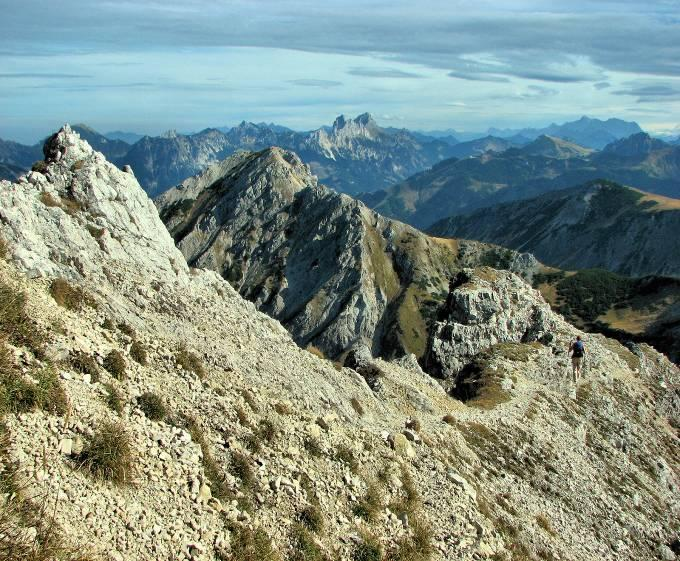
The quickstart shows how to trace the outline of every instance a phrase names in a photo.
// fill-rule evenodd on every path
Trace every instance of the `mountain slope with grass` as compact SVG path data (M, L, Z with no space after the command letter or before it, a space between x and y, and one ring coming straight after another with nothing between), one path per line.
M680 200L655 195L610 182L596 181L577 187L546 194L532 199L499 205L464 216L455 216L436 223L428 230L434 235L442 237L460 237L493 243L520 251L530 252L545 264L563 269L601 268L633 277L652 275L680 277Z
M189 268L135 178L111 165L67 127L48 142L45 172L32 172L23 183L0 182L0 385L3 442L0 448L0 552L10 561L30 559L193 560L399 560L404 561L565 559L634 561L672 556L678 531L677 368L643 344L633 352L602 336L587 336L594 361L572 399L564 374L565 357L557 352L578 332L546 308L540 296L516 276L491 269L467 270L453 283L436 332L444 360L459 357L474 391L455 399L411 361L354 360L352 368L339 368L297 347L280 323L258 312L214 272ZM556 326L553 341L533 327Z

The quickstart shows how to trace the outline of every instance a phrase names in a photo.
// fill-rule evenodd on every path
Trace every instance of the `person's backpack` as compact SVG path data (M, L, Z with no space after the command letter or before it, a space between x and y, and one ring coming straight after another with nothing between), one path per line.
M573 352L572 356L575 357L583 357L584 355L584 345L582 341L578 340L576 341L575 341L572 348Z

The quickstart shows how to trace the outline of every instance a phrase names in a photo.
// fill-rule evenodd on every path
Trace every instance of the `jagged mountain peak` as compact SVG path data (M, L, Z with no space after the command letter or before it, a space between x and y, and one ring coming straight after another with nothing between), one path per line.
M122 260L132 264L138 274L166 275L173 278L186 272L186 265L159 217L157 211L131 172L123 171L107 161L103 154L96 151L69 126L65 126L45 141L43 149L46 165L42 172L33 171L15 183L2 182L5 199L0 214L1 221L8 226L9 242L16 245L15 257L31 276L74 276L74 262L79 275L95 278L106 274L104 264L107 260ZM26 216L37 216L36 222L29 231L25 229Z
M366 112L353 119L348 119L345 115L341 115L336 118L331 129L331 133L335 135L346 135L348 134L366 136L367 133L374 134L381 129L373 118L370 113Z

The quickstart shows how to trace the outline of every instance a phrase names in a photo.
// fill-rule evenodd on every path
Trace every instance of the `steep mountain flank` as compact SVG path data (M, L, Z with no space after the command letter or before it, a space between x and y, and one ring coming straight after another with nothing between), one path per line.
M455 334L468 325L470 340L504 341L471 357L480 368L466 378L479 391L462 402L448 395L412 363L373 362L382 379L376 393L354 369L339 369L298 348L278 322L258 312L214 272L189 269L133 175L116 170L67 128L49 141L46 173L33 172L20 184L0 183L0 286L6 296L0 304L0 388L3 418L0 481L9 492L0 496L1 545L13 554L27 550L44 556L48 535L53 553L58 535L79 554L59 553L61 559L159 560L289 559L378 560L578 559L585 561L631 561L672 557L678 517L678 427L677 369L644 345L632 353L604 336L586 339L592 361L573 401L566 386L565 357L555 354L577 332L548 310L541 322L556 326L555 338L522 343L528 309L542 310L541 298L516 277L487 269L466 272L466 282L454 286L442 316Z
M533 258L486 245L462 241L431 238L406 225L382 218L359 202L317 184L317 179L294 153L274 148L257 153L239 154L209 168L206 172L161 195L156 201L160 214L190 265L215 269L260 309L283 323L301 346L313 345L334 357L353 347L367 345L373 353L389 356L409 352L420 356L424 353L428 323L445 296L450 276L462 267L482 263L501 264L530 275L536 264Z
M128 153L118 159L118 165L130 165L150 197L161 193L172 185L177 184L187 177L195 174L206 168L208 165L233 153L234 149L223 133L215 129L207 129L194 135L182 135L171 131L160 137L145 137L133 145Z
M599 181L573 188L546 194L536 198L487 208L466 216L455 216L436 223L429 230L432 234L443 237L463 237L497 244L520 251L531 252L545 264L564 269L602 268L630 276L661 275L680 276L680 200L656 196L610 182Z
M427 171L417 174L379 194L375 193L362 198L378 212L386 216L401 220L422 229L445 217L472 211L493 204L496 199L507 191L512 197L517 192L516 198L521 198L520 189L527 186L545 189L551 180L542 178L559 178L574 166L573 160L527 155L520 149L512 148L500 154L488 152L480 156L457 160L451 159L440 162Z
M592 153L573 144L544 137L522 148L512 148L500 153L487 153L478 157L459 160L445 160L426 171L416 175L382 192L362 198L377 211L387 216L402 220L420 228L426 228L435 222L449 216L463 214L504 202L527 199L549 192L600 179L611 180L665 196L680 198L680 148L654 141L642 134L617 143L607 150Z
M0 164L4 164L6 170L2 178L9 179L8 174L18 177L17 172L20 174L31 169L32 164L42 158L42 148L40 145L28 146L13 142L0 139Z
M654 151L666 149L669 145L663 141L650 137L647 133L641 132L611 143L604 148L603 154L608 155L614 155L625 158L645 157Z

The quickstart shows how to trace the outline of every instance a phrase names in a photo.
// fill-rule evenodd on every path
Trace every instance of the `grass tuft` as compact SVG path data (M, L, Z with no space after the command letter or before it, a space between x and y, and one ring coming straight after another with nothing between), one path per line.
M104 359L103 366L113 377L119 380L125 380L127 376L126 371L126 363L124 357L119 351L114 349L109 352Z
M22 292L5 283L0 281L0 336L5 336L8 341L16 345L23 345L29 348L38 356L42 356L42 352L45 336L35 325L26 311L26 295Z
M139 341L135 340L131 345L129 353L132 359L136 361L140 365L144 366L148 364L148 357L147 350L144 344Z
M369 483L366 493L352 508L353 514L356 516L369 522L376 522L379 513L383 507L383 495L382 488L376 483Z
M305 507L298 513L298 521L308 529L318 534L323 531L324 525L324 520L322 512L318 505L314 504Z
M317 458L323 456L323 450L320 443L318 439L310 437L304 440L303 445L306 451L312 456Z
M278 402L274 404L274 409L276 413L282 416L292 415L292 410L291 406L286 403L282 402Z
M129 337L134 339L136 337L136 333L133 327L127 323L125 322L119 322L117 326L119 331L125 335Z
M2 345L0 349L0 414L7 412L18 413L32 411L39 408L57 415L64 415L68 408L68 399L60 383L59 377L51 366L47 366L32 373L32 377L35 378L36 382L24 378L22 374L14 369L11 359L7 357L8 349Z
M202 427L194 417L184 415L180 415L178 420L180 425L187 429L191 435L192 439L200 446L202 453L202 461L205 474L211 483L211 489L213 496L221 500L231 500L235 498L233 492L226 483L226 475L217 461L214 457Z
M79 311L86 305L93 305L92 299L86 295L84 291L79 287L73 285L63 278L53 279L50 285L50 294L58 305L72 311Z
M82 351L77 351L71 350L69 357L69 363L74 370L82 374L90 375L91 382L94 383L99 382L100 378L100 373L99 368L94 357Z
M359 468L359 464L352 450L348 447L344 445L339 445L335 454L335 459L347 465L353 473L357 473Z
M365 412L364 408L358 398L355 397L351 398L350 403L355 412L361 417L365 414Z
M130 436L121 422L105 422L86 443L83 451L79 454L77 459L81 467L85 469L98 478L118 484L128 483L133 473L133 454Z
M175 356L176 364L183 369L193 373L201 379L205 377L205 371L201 359L196 354L189 351L185 346L180 347Z
M138 397L138 405L147 418L153 421L161 421L165 419L167 415L167 408L164 402L160 396L151 392L146 392Z
M291 543L292 551L290 557L290 561L325 561L326 558L321 548L316 542L313 535L307 527L299 523L294 523L291 529Z
M0 259L6 259L8 255L9 252L8 245L4 238L0 236Z
M256 479L251 463L247 455L237 451L233 451L231 457L230 466L230 470L232 474L240 479L244 488L250 489L254 486Z
M351 557L352 561L381 561L383 556L382 546L376 536L366 531L361 532L361 541L355 546Z
M125 404L124 398L122 394L114 385L108 383L103 385L107 393L105 400L108 407L119 415L123 413L123 409Z
M225 561L280 561L279 555L273 548L269 537L261 526L255 529L231 523L229 527L231 534L231 550L229 554L220 557Z

